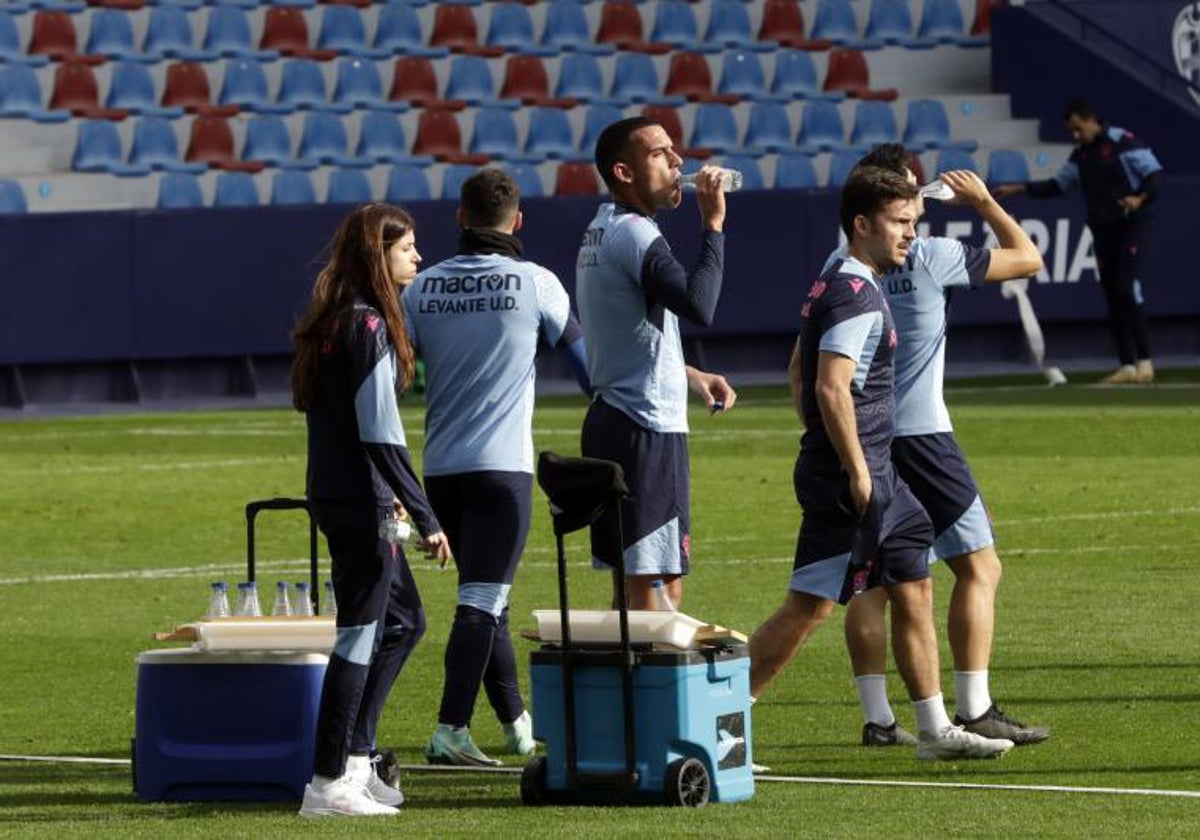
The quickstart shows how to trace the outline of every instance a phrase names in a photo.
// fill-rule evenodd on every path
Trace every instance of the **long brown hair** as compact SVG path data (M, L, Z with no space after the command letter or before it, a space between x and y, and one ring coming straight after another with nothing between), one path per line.
M295 356L292 371L293 406L301 412L311 408L315 396L319 354L323 344L337 337L348 323L355 297L360 297L383 315L390 340L396 352L399 390L404 390L412 380L414 363L395 284L388 273L386 251L398 240L415 229L414 219L401 208L375 202L357 207L341 223L329 247L330 257L315 281L311 303L292 333Z

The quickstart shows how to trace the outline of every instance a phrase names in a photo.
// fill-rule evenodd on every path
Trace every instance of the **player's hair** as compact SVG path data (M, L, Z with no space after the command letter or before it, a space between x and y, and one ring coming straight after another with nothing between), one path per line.
M510 224L518 210L520 191L514 179L506 172L497 168L487 168L475 173L464 182L460 191L460 205L465 226L476 228L498 228Z
M918 192L917 187L909 183L905 176L889 170L872 166L858 166L851 171L842 190L839 209L839 217L842 229L848 239L853 239L854 221L857 216L873 217L887 204L896 200L910 200L916 198Z
M603 130L596 141L595 156L595 164L606 186L611 190L617 182L612 171L616 163L624 161L629 149L631 136L640 129L660 125L655 121L641 115L620 120L609 125Z
M875 167L891 171L906 177L910 171L909 160L909 153L901 143L884 143L876 147L857 161L856 167Z
M1092 106L1089 102L1081 98L1077 98L1068 102L1064 107L1062 113L1062 119L1065 121L1075 116L1085 120L1099 118Z
M349 325L356 297L382 313L397 360L399 390L405 389L413 377L414 361L395 284L388 271L386 252L393 244L415 228L414 219L401 208L380 202L358 206L343 220L328 247L329 257L317 277L309 306L292 333L295 356L292 371L293 406L303 412L312 407L316 394L319 359L323 349L342 336Z

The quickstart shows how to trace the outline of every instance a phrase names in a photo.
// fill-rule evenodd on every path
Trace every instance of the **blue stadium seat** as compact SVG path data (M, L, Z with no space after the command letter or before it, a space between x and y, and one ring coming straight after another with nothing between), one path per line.
M0 117L21 117L44 123L65 122L72 118L68 110L50 110L43 107L43 97L38 77L32 67L23 64L11 63L6 65L0 64Z
M818 181L812 157L804 154L780 154L776 161L775 188L784 188L811 189L818 187Z
M809 34L812 40L827 40L839 45L849 46L859 49L869 49L881 47L881 41L859 37L857 15L849 0L818 0L813 26Z
M779 152L794 149L794 134L786 107L778 102L756 102L751 107L746 130L742 145L748 150L752 150L758 154Z
M93 120L85 119L78 122L77 138L71 164L72 170L83 172L102 172L125 177L133 177L147 175L151 171L148 165L131 165L124 162L121 142L116 125L108 120L98 119Z
M740 148L737 125L732 111L728 106L714 103L705 103L697 105L692 132L688 145L693 148L710 149L718 153L728 153Z
M554 48L539 46L535 40L532 20L526 6L517 2L502 2L491 5L491 17L484 41L485 45L503 47L506 51L545 56L549 56L558 53Z
M161 117L144 117L135 123L128 163L138 167L145 166L153 170L200 173L207 170L207 165L199 162L182 162L177 137L170 121Z
M340 53L369 58L385 58L392 56L392 49L388 47L368 47L365 25L358 9L347 5L325 5L316 45L317 49L334 50Z
M113 68L109 90L105 103L106 107L113 109L121 109L148 116L175 118L183 116L184 108L157 105L159 98L155 90L153 80L148 69L140 64L128 62L118 62Z
M743 178L742 189L747 190L762 190L767 186L758 162L754 157L747 155L729 154L722 157L717 163L721 166L741 172Z
M628 102L682 106L687 100L681 96L664 96L660 93L661 89L656 68L651 56L636 52L621 52L616 59L610 95L615 100Z
M596 140L603 129L614 122L618 121L624 117L623 110L617 106L600 104L589 107L584 118L584 126L579 145L581 153L590 157L594 155Z
M806 103L797 140L798 149L807 153L815 153L821 151L834 151L845 147L845 130L839 109L835 103L817 100Z
M107 8L97 8L92 11L90 29L84 52L93 55L104 55L111 59L152 63L158 60L155 56L147 56L136 48L134 41L133 27L128 14L123 10Z
M553 0L546 6L546 18L541 38L541 45L560 51L602 54L612 54L616 50L612 44L595 44L583 6L578 0Z
M448 100L463 100L470 104L515 109L521 106L520 100L501 100L496 97L494 80L486 59L481 56L471 55L455 55L451 60L444 96Z
M725 48L736 47L741 49L765 52L774 50L777 45L767 42L761 42L755 37L747 7L741 0L713 0L704 38L704 43Z
M559 159L577 159L589 157L578 152L575 146L572 127L566 112L561 109L546 107L536 107L529 110L529 124L524 148L526 153L542 158Z
M431 156L415 156L408 153L409 146L403 127L395 114L384 112L369 112L363 115L355 155L360 158L372 160L377 163L414 163L424 165L432 164L435 159Z
M218 99L220 104L237 104L243 109L259 113L276 114L292 113L297 109L293 105L275 102L271 97L265 72L260 62L252 59L239 58L226 61L224 75Z
M603 76L599 63L594 55L580 52L564 54L560 61L559 74L554 93L557 98L574 98L584 103L601 104L618 104L619 100L605 96ZM574 4L577 0L566 0Z
M929 149L954 147L973 152L978 145L973 141L955 141L951 139L948 115L941 101L933 99L910 100L907 110L907 122L903 138L904 145L915 151Z
M279 58L278 50L260 50L253 47L249 23L242 9L234 6L224 5L216 5L211 9L202 46L203 50L214 52L223 57L242 57L260 60L273 60Z
M921 19L918 28L918 37L925 40L932 40L945 44L956 44L962 46L985 46L988 42L987 36L973 36L968 33L963 15L957 0L924 0Z
M208 61L218 58L216 51L199 49L194 46L195 40L190 18L186 10L180 6L160 4L152 8L142 46L142 54L160 59L170 58L191 61Z
M913 20L908 0L872 0L865 34L866 38L875 39L887 45L902 45L910 48L919 47L932 47L934 42L921 40L913 35Z
M182 173L166 173L160 179L158 189L157 208L162 209L186 209L203 207L203 196L200 182L196 175Z
M22 214L28 212L28 206L23 188L19 182L11 179L0 179L0 214Z
M376 50L384 50L394 55L407 55L431 58L448 56L450 50L443 48L434 48L427 46L427 38L423 32L420 18L414 4L400 0L392 0L380 10L371 47Z
M861 154L857 151L844 149L834 152L831 160L828 181L826 186L833 188L839 188L843 186L849 173L859 161Z
M698 26L692 6L683 0L659 0L654 6L654 16L649 41L656 43L666 43L679 48L693 50L700 48ZM713 48L710 44L706 49Z
M320 67L315 61L304 59L292 59L284 62L277 99L279 103L297 108L346 114L353 110L352 106L331 102L327 96L325 79Z
M518 163L508 163L503 167L516 182L522 198L541 197L545 195L544 187L539 173L536 164Z
M1025 156L1020 150L1000 149L993 149L989 155L986 181L990 185L1012 183L1024 183L1030 180L1030 170Z
M810 54L803 50L785 49L776 52L774 73L770 89L771 93L793 99L823 99L831 101L841 101L845 96L840 93L826 93L821 90L821 83L818 79L815 64Z
M940 151L937 158L935 176L950 170L967 170L978 173L978 167L971 153L962 149L948 148Z
M358 204L371 202L373 198L373 191L366 173L358 169L336 169L330 175L328 182L326 199L328 203Z
M476 111L473 131L469 146L469 154L484 154L494 158L506 160L542 160L538 155L527 155L521 152L518 137L518 131L511 111L500 107L484 106Z
M246 172L232 171L222 171L217 174L213 207L255 207L261 204L257 186L252 176Z
M875 146L885 143L898 142L899 132L894 112L890 103L881 101L861 101L856 104L855 119L850 138L850 145L862 152L868 151Z
M466 180L478 170L476 166L469 164L449 164L444 167L443 172L441 199L459 199L462 185Z
M292 153L292 140L288 126L283 117L273 114L256 114L249 119L241 154L241 159L261 161L267 165L294 168L314 168L319 164L315 162L302 165Z
M403 101L390 101L385 96L381 80L374 62L361 57L341 58L337 64L337 73L333 96L333 102L355 108L365 108L377 111L402 112L410 109L408 103Z
M317 163L348 167L368 167L374 164L372 160L359 158L350 153L346 129L340 117L335 114L323 112L312 112L305 116L296 157L305 164Z
M309 175L302 171L291 169L281 169L273 175L270 199L270 205L294 205L313 204L317 203L315 188Z
M432 193L426 173L422 167L412 164L401 164L393 167L389 173L385 197L386 202L393 203L428 200L432 198Z
M13 16L13 10L7 9L0 9L0 62L9 63L24 63L33 66L43 66L49 63L50 59L44 55L27 55L22 49L21 36Z
M773 93L768 90L762 64L757 54L743 49L731 49L724 54L718 89L719 94L733 94L754 101L770 100L777 101L786 101L791 99L790 95ZM740 0L730 0L739 5Z

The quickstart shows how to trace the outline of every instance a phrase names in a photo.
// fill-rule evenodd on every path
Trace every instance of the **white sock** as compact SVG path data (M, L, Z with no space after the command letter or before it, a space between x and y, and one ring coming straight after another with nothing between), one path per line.
M954 671L954 677L956 696L956 710L959 717L964 720L973 720L984 714L992 705L989 689L988 670L979 671Z
M345 775L357 781L365 782L372 771L370 759L369 755L349 755L347 759Z
M870 674L856 677L857 689L865 721L885 727L891 726L895 721L894 714L890 706L886 691L886 677L882 674Z
M945 709L943 697L940 692L931 697L913 702L913 706L919 732L931 735L936 735L952 725Z

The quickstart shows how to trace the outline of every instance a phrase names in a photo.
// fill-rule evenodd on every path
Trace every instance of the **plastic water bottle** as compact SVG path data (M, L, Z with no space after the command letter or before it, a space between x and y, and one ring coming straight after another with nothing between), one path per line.
M739 170L718 167L722 174L722 189L726 192L733 192L741 189L743 182L743 178L742 174ZM680 186L686 188L695 188L698 173L691 173L689 174L681 174L679 180Z
M288 616L292 615L292 607L290 601L287 582L279 581L277 584L274 604L272 611L272 615L279 616Z
M295 583L295 596L292 615L306 617L311 617L313 614L310 583L304 581Z
M382 521L379 527L379 537L393 544L403 546L411 540L413 531L412 527L406 520L390 517Z
M262 615L256 583L252 581L238 583L238 599L236 615L242 617L257 617Z
M676 610L675 606L669 595L664 581L660 580L654 580L651 584L651 597L654 610L673 612Z
M223 581L219 581L211 584L211 595L208 610L205 617L209 619L222 618L226 618L230 616L230 610L228 598L228 589L227 584Z
M923 186L919 190L919 194L922 198L946 201L953 199L956 196L954 190L942 180L938 179Z
M332 616L336 616L337 612L337 603L332 579L325 582L325 614Z

